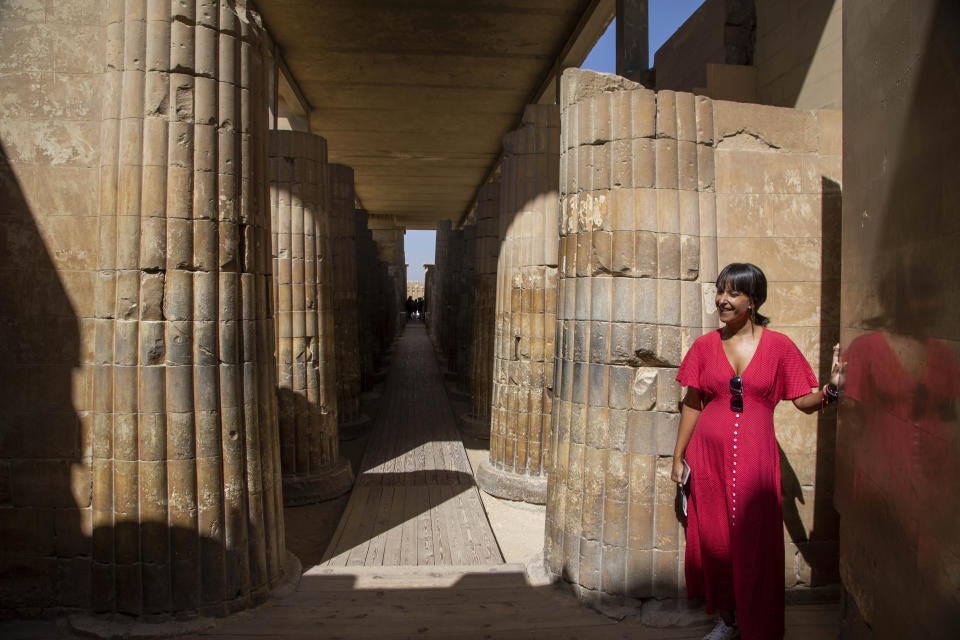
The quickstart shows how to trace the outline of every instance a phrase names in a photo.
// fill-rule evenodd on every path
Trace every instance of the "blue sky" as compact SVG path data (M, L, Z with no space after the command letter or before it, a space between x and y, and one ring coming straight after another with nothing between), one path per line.
M702 5L704 0L649 0L649 18L650 22L649 41L650 61L652 65L655 51ZM421 231L407 230L405 238L405 249L408 266L407 281L422 281L424 277L424 270L422 265L432 263L434 259L435 243L435 231ZM600 72L615 73L615 22L614 20L580 67Z

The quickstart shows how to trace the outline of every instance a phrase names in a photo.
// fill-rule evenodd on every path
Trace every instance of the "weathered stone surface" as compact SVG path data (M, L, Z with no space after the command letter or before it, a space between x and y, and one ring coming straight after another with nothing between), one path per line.
M489 461L481 463L477 476L478 484L488 493L512 499L544 503L546 483L545 479L553 395L554 332L556 324L559 199L556 190L559 166L559 112L556 107L538 105L525 108L522 127L504 137L505 158L501 174L500 253L497 271L496 321Z
M826 225L823 189L805 176L805 168L822 160L819 142L839 135L839 129L825 131L832 119L805 112L711 101L668 91L654 93L591 72L568 70L562 125L560 249L555 392L550 470L548 477L545 556L549 570L578 586L583 597L675 598L683 596L683 534L675 512L675 487L668 477L679 418L680 389L675 380L677 367L695 337L718 326L713 303L714 278L722 264L750 260L765 269L770 283L770 314L779 309L773 327L788 332L822 374L821 345L836 333L836 315L823 312L821 281L829 278L823 265L821 231ZM799 464L818 451L816 420L785 408L775 416L786 461L797 455ZM789 535L805 541L814 524L810 514L799 513ZM826 545L837 538L830 519L824 511L814 519ZM806 484L796 496L798 502L816 500L810 469L801 468ZM819 576L794 562L790 586ZM785 487L798 483L784 462ZM632 104L636 111L608 106Z
M353 480L349 465L339 454L338 405L338 372L335 348L334 303L335 285L331 235L334 223L333 200L333 181L328 163L325 139L312 134L293 131L270 132L271 200L277 357L277 394L281 465L284 488L284 505L303 504L339 496L349 490ZM344 188L341 179L336 187Z
M356 242L356 226L354 222L354 184L353 171L350 167L332 163L329 167L331 196L331 237L330 241L332 258L334 342L337 366L337 406L339 423L351 429L365 423L370 419L360 413L361 369L359 340L358 293L358 272Z
M471 396L471 411L463 418L464 428L472 434L485 439L489 438L495 330L497 261L500 245L498 224L500 212L500 181L496 180L480 189L475 217L476 222L474 258L475 288L473 300L472 339L470 343L472 349L469 374L469 388Z

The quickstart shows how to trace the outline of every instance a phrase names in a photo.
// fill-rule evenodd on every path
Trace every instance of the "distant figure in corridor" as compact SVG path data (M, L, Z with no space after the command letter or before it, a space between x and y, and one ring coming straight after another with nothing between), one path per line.
M416 307L418 316L422 321L423 317L423 314L425 306L424 297L419 297L416 301Z
M837 347L829 383L818 390L819 382L802 353L786 335L764 328L770 320L758 312L767 295L767 281L762 271L753 264L735 263L726 266L717 278L715 303L723 328L698 337L682 361L676 378L687 390L683 402L671 477L678 485L684 477L684 464L689 464L691 498L689 502L685 570L689 598L705 597L708 613L719 612L718 624L705 638L709 640L770 640L784 637L784 556L780 464L773 422L774 409L780 400L789 399L800 410L811 414L837 398L840 370Z
M408 296L405 303L405 308L408 321L409 320L416 308L416 304L411 296Z

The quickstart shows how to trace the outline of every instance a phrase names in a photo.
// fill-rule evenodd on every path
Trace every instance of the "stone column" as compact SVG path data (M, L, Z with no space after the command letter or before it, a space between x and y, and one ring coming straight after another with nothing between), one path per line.
M699 238L701 218L714 216L713 193L706 193L700 210L698 147L712 188L712 118L699 118L692 94L654 93L620 77L568 69L562 81L561 231L555 408L548 493L545 556L549 570L575 585L583 597L678 597L683 591L682 531L675 510L676 487L669 477L679 415L680 389L674 378L685 347L716 319L702 314L701 301L708 293L698 281L701 256Z
M464 239L462 230L455 229L448 232L446 237L447 245L447 253L445 263L445 269L442 273L443 281L443 293L441 301L443 308L442 324L440 328L442 355L446 364L446 372L455 373L460 369L457 360L457 343L460 338L457 322L458 315L459 295L462 277Z
M472 311L473 316L470 365L469 370L469 387L471 395L470 411L461 417L464 429L472 436L488 440L490 432L490 416L494 346L497 263L500 248L498 223L500 208L500 180L481 187L475 215L476 221L474 260L475 281Z
M521 128L504 136L500 223L502 243L498 268L495 354L490 457L477 468L477 482L488 493L506 498L544 504L546 497L546 463L552 401L558 243L559 110L554 105L530 105L525 110Z
M435 246L435 280L431 297L429 301L431 318L430 333L434 346L442 365L445 365L446 357L443 344L443 327L446 320L444 313L444 304L445 287L447 280L449 239L451 231L451 222L447 220L442 220L437 223Z
M93 605L96 611L129 614L223 615L263 601L291 570L285 547L277 429L271 270L263 32L258 18L241 3L111 3L105 8L108 69L104 75L100 208L100 248L97 280L93 444Z
M337 403L341 438L359 434L370 419L360 411L361 374L359 338L357 257L356 246L356 230L354 222L354 173L352 168L338 164L330 164L331 198L331 245L333 260L335 346L338 384Z
M473 309L476 292L475 270L476 224L470 224L463 227L463 246L462 265L460 283L457 290L457 315L456 320L458 335L456 344L457 360L456 383L455 392L467 399L470 395L470 375L472 364L474 333L473 332Z
M338 497L350 489L353 477L349 462L339 455L337 387L337 371L334 344L333 270L331 256L331 203L326 144L324 138L304 132L272 131L270 135L271 199L277 345L279 431L285 506L300 505Z
M371 230L373 239L376 244L378 258L387 265L387 273L390 279L389 294L391 298L390 306L394 314L393 325L396 331L400 331L406 322L405 300L407 296L406 289L406 263L404 249L405 228L397 226L390 222L385 222L381 219L376 219L368 222ZM390 335L391 341L394 336Z
M376 338L374 332L374 303L376 271L376 257L371 235L367 225L367 212L363 210L354 210L355 247L356 255L358 295L358 338L359 344L362 387L368 391L377 380L381 365L377 360Z

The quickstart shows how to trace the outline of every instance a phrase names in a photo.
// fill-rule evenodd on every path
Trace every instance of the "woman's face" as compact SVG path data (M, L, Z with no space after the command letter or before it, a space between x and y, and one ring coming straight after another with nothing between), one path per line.
M717 310L721 321L727 323L743 319L744 316L749 317L751 313L751 301L748 295L744 293L731 288L727 282L722 288L718 287L715 300Z

